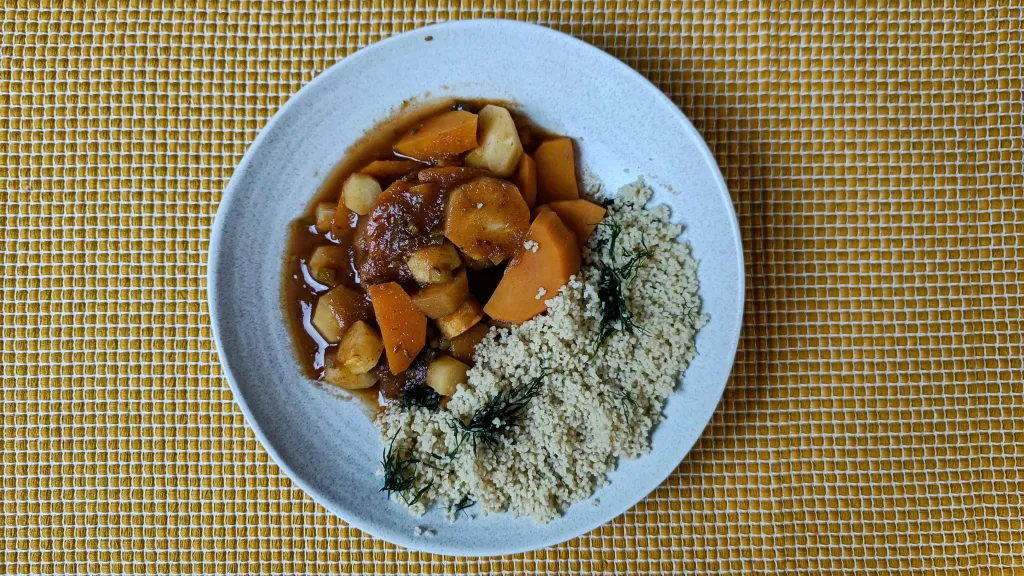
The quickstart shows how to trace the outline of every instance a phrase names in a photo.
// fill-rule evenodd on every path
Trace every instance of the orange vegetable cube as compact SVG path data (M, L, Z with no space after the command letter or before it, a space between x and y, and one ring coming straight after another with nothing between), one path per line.
M582 199L551 202L548 206L557 214L562 221L576 236L578 244L581 249L585 246L590 236L604 217L606 210L603 206Z
M535 161L528 154L523 154L520 161L514 180L514 181L529 209L532 210L536 204L537 196L537 173Z
M478 168L455 166L449 167L435 167L424 169L418 173L419 182L433 182L437 183L444 188L460 185L480 177L490 176L490 173L486 170Z
M426 161L446 156L460 154L477 146L477 115L466 111L453 110L434 116L395 143L394 148L398 154L419 160Z
M534 153L534 160L536 164L538 188L536 201L540 204L545 204L553 201L579 199L579 194L576 173L575 154L572 141L568 138L561 137L543 142Z
M407 369L425 345L427 320L426 316L415 307L410 297L397 283L389 282L371 286L368 291L385 346L385 351L391 373L397 374Z
M409 160L377 160L372 162L359 171L380 180L387 180L399 178L415 170L419 167L424 165L417 162Z
M555 297L559 291L580 268L581 262L580 250L574 233L565 226L553 210L540 210L526 237L526 243L535 243L536 247L522 250L511 260L499 284L484 308L485 312L494 319L508 322L521 323L547 310L546 300Z

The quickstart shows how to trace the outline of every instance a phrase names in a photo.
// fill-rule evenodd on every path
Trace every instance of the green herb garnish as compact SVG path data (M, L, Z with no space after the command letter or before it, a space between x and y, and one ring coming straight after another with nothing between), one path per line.
M450 420L450 425L458 436L457 446L449 453L449 457L458 452L467 437L471 440L476 451L478 440L494 451L499 447L500 435L516 427L530 400L539 394L543 379L552 373L545 372L526 384L501 391L489 400L486 404L475 411L468 424L457 418Z
M404 388L401 393L401 404L402 408L407 410L417 407L421 407L431 411L437 411L440 405L440 395L434 390L428 386L424 385L417 385Z
M467 495L458 503L455 509L454 514L456 515L475 505L476 503L474 500L470 499L468 495Z
M632 435L633 429L632 420L627 405L631 406L635 410L639 410L639 406L629 391L624 388L620 387L615 394L616 398L620 401L619 407L627 424L629 430Z
M387 491L389 498L393 492L399 493L408 506L417 503L432 483L429 483L410 497L407 493L416 485L416 478L412 469L413 465L417 464L418 460L411 458L405 458L395 452L394 445L397 436L397 432L388 447L384 450L381 463L384 471L384 485L380 491Z
M634 281L638 270L654 252L646 244L645 239L641 238L642 250L630 256L621 264L616 264L616 242L622 230L621 225L613 222L601 223L611 230L605 252L607 259L598 263L600 278L598 286L598 295L602 305L602 313L599 338L595 346L595 351L617 330L633 330L645 333L641 326L636 324L629 309L626 294Z

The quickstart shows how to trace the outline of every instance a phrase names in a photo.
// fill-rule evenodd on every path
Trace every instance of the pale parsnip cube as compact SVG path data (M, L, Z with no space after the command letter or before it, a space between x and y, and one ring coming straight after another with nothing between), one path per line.
M310 275L316 280L328 286L335 286L338 282L338 272L346 265L347 255L346 251L340 246L334 245L317 246L309 260Z
M323 380L346 390L359 390L368 388L377 383L378 377L371 373L354 374L336 366L326 368L324 373Z
M414 278L422 285L448 283L453 279L452 271L459 267L462 262L456 247L446 240L443 244L425 247L412 253L407 260L407 264Z
M325 203L317 204L315 211L315 217L316 221L315 226L318 232L325 233L332 231L333 227L336 210L336 205Z
M382 192L380 184L371 176L360 173L354 173L344 183L342 193L346 207L360 215L367 215L374 206Z
M337 366L343 370L355 374L361 374L370 371L377 363L384 349L383 341L380 333L377 329L362 321L357 321L346 331L340 343L336 358Z
M466 166L487 169L497 177L509 177L516 171L523 151L517 128L508 110L499 106L487 105L478 114L478 146L469 152L464 159Z
M439 394L446 396L450 396L456 392L458 385L466 383L469 366L450 356L442 355L429 364L427 374L427 384Z
M339 343L344 333L351 325L360 320L368 320L372 318L372 310L365 296L343 285L338 285L318 298L313 315L312 324L328 343Z
M471 295L455 312L435 320L436 324L444 337L450 340L460 335L466 331L481 320L483 316L483 309L479 302L474 298Z

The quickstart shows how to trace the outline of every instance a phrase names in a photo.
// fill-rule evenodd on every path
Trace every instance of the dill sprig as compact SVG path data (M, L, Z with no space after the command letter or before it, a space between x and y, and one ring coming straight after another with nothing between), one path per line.
M639 411L639 405L628 390L620 386L615 393L615 397L620 401L619 407L627 424L630 433L632 434L633 430L633 424L630 412L627 407L627 404L635 410Z
M434 390L428 386L424 385L417 385L404 388L401 393L401 407L406 410L417 407L422 407L431 411L437 411L440 405L440 395Z
M383 452L381 464L384 472L384 486L379 490L387 492L389 497L395 492L399 493L408 506L413 506L433 483L429 483L409 497L408 493L416 485L416 478L412 468L420 461L416 459L403 457L394 450L394 444L397 437L397 432Z
M468 437L476 451L479 441L492 450L498 449L501 435L517 426L529 402L540 393L542 382L552 372L546 371L524 385L516 386L500 391L483 406L477 409L467 423L458 418L453 418L449 423L458 438L456 447L449 453L449 457L457 453Z
M595 351L617 330L628 330L646 333L634 320L627 301L627 292L634 281L639 268L653 255L653 250L646 245L645 239L641 237L642 249L630 256L626 257L622 264L617 264L616 251L616 243L623 229L618 223L607 221L600 224L611 229L610 236L607 240L605 254L608 260L602 260L597 264L600 275L598 287L598 295L602 305L602 313L599 338L595 346Z
M467 494L462 499L456 506L454 511L454 515L458 515L461 511L462 512L475 505L477 501L471 500Z

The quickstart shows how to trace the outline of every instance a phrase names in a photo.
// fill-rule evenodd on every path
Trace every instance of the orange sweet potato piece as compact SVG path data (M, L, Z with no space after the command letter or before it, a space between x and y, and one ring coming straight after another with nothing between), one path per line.
M542 204L560 200L571 200L579 198L578 186L576 176L575 155L572 141L568 138L562 137L543 142L534 153L534 160L536 164L538 188L536 202Z
M542 210L536 217L526 237L526 242L536 242L536 253L531 249L521 250L510 262L500 282L484 309L491 318L502 321L521 323L547 310L545 301L557 295L561 287L567 283L570 277L579 271L581 263L580 251L574 233L564 225L553 210Z
M604 217L606 210L603 206L582 199L551 202L548 206L557 214L562 221L576 236L578 244L581 249L585 246L590 236Z
M415 307L410 297L397 283L389 282L370 286L368 291L385 346L386 355L391 373L396 375L408 368L425 345L427 320L426 316Z
M404 156L425 161L463 153L477 146L477 115L466 111L453 110L434 116L401 138L394 146L396 152Z
M520 161L514 180L514 181L529 209L532 211L536 203L537 195L537 171L535 162L528 154L523 154Z
M439 184L444 188L460 185L480 177L488 176L491 174L486 170L478 168L455 166L449 167L434 167L421 170L418 174L418 178L420 182L434 182Z
M399 178L415 170L423 164L409 160L377 160L370 163L359 171L380 180L386 180Z

